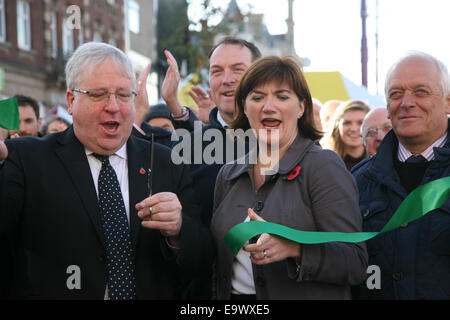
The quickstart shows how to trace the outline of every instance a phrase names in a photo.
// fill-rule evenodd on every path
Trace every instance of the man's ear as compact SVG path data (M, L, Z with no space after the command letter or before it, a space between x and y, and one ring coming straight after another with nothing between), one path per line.
M447 115L450 115L450 91L445 101L446 101L446 106L445 108Z
M71 116L73 112L72 108L73 106L73 102L75 98L73 91L69 90L67 90L66 93L66 99L68 107L68 112Z

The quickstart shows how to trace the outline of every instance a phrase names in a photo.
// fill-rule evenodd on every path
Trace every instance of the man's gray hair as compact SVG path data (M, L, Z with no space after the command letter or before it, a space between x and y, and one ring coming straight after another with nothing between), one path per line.
M450 82L449 73L447 68L442 61L431 55L420 51L409 51L393 64L389 69L386 76L385 87L385 94L388 98L388 86L387 88L388 81L392 72L398 65L400 63L407 58L412 57L420 57L431 60L437 66L440 73L441 85L442 90L444 97L450 94Z
M97 42L89 42L79 46L68 61L65 68L66 80L66 85L68 90L72 89L80 85L81 81L81 74L84 69L94 67L107 59L110 59L121 68L131 81L134 89L136 82L136 77L133 65L131 61L127 55L119 49L109 44Z

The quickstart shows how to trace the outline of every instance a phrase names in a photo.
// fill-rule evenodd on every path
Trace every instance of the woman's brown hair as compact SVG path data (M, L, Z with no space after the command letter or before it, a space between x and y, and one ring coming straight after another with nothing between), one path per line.
M314 141L321 138L322 132L316 129L314 122L312 98L305 78L302 69L301 65L297 59L291 56L280 57L276 56L266 56L255 61L246 71L242 77L235 91L235 115L230 127L236 129L240 128L246 130L250 128L249 122L244 112L245 100L252 90L258 87L274 81L279 83L288 85L296 94L300 102L304 101L304 112L297 123L298 128L301 135Z
M340 121L346 112L358 110L367 113L371 110L367 103L361 100L350 100L340 104L336 110L332 118L330 119L329 130L326 134L321 143L323 147L335 151L343 160L346 155L345 152L345 146L340 135L339 130L339 125Z

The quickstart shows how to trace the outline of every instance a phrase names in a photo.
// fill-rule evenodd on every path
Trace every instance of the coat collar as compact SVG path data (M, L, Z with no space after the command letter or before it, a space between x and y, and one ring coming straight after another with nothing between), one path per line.
M363 174L368 178L376 180L383 184L393 186L398 185L399 178L397 172L394 168L394 157L397 157L398 146L399 142L393 130L391 130L384 138L377 151L377 153L368 159L369 164L366 167L366 161L362 162L360 167L364 167ZM430 174L441 167L448 166L448 162L450 158L450 140L449 138L443 148L434 148L435 155L435 159L432 166L427 170ZM447 131L450 138L450 119L449 121L449 125ZM398 190L399 194L403 192Z
M210 122L209 126L213 128L224 130L226 130L218 119L218 110L217 106L210 111L209 118Z
M383 173L389 174L394 166L394 159L397 155L399 141L392 129L385 137L379 147L376 154L373 157L373 161L372 168L375 172L380 174ZM435 156L435 160L440 161L441 159L440 155L443 156L450 156L450 118L449 120L449 125L447 129L447 133L448 137L447 141L442 148L434 148Z
M295 166L299 164L303 159L305 155L310 149L314 147L314 142L311 140L302 136L299 133L284 155L280 160L278 169L277 173L282 175L287 174L293 170ZM226 180L232 180L237 178L241 175L245 173L249 173L253 168L253 163L250 163L250 159L256 159L257 154L256 152L256 148L252 148L250 152L245 155L244 159L237 159L234 163L239 165L233 166ZM242 165L238 164L243 160L244 160Z
M398 140L396 136L392 130L387 133L379 147L376 154L373 159L373 163L372 166L376 173L390 172L394 165L394 155L396 154L398 146Z
M146 173L150 166L150 154L151 150L150 145L147 141L137 138L131 135L127 142L128 170L129 187L130 223L130 227L132 243L133 248L135 249L139 233L141 229L141 219L138 217L135 205L149 196L148 181L148 174L143 174L142 168Z
M58 142L62 145L56 151L56 152L69 173L92 223L102 244L106 248L105 240L98 206L98 202L95 189L85 151L83 144L77 139L72 126L57 138ZM127 142L127 147L129 190L130 216L130 225L133 248L135 248L141 224L141 220L137 215L135 204L148 197L147 175L141 173L142 168L146 170L149 168L150 150L150 144L146 141L137 138L131 135Z
M102 227L95 188L90 169L83 144L77 139L72 126L70 126L66 131L58 136L57 141L62 145L56 149L56 153L65 167L80 198L85 209L95 229L100 242L106 249L105 239Z

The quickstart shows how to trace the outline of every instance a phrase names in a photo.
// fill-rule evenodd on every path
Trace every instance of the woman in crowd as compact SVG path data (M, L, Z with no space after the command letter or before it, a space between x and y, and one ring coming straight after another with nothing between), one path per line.
M350 170L356 164L362 160L367 156L361 136L360 129L365 116L370 110L369 106L364 101L356 100L350 100L340 105L337 109L330 123L329 130L326 134L322 142L324 148L330 149L336 152L344 161L348 170Z
M314 125L312 99L300 66L293 57L273 57L259 59L245 72L235 93L236 101L236 114L232 125L234 129L253 129L260 146L252 150L258 154L256 163L251 162L252 152L247 154L245 164L231 163L223 166L217 178L215 193L214 212L211 225L217 248L216 278L217 299L350 299L350 286L361 283L366 276L367 254L364 244L339 243L335 242L315 245L300 244L275 235L263 234L246 243L235 257L224 241L224 237L231 227L247 220L264 220L284 225L298 230L317 231L360 232L362 223L359 211L356 184L335 152L324 150L313 142L321 137ZM270 163L259 156L264 148L272 161L274 151L278 158Z

